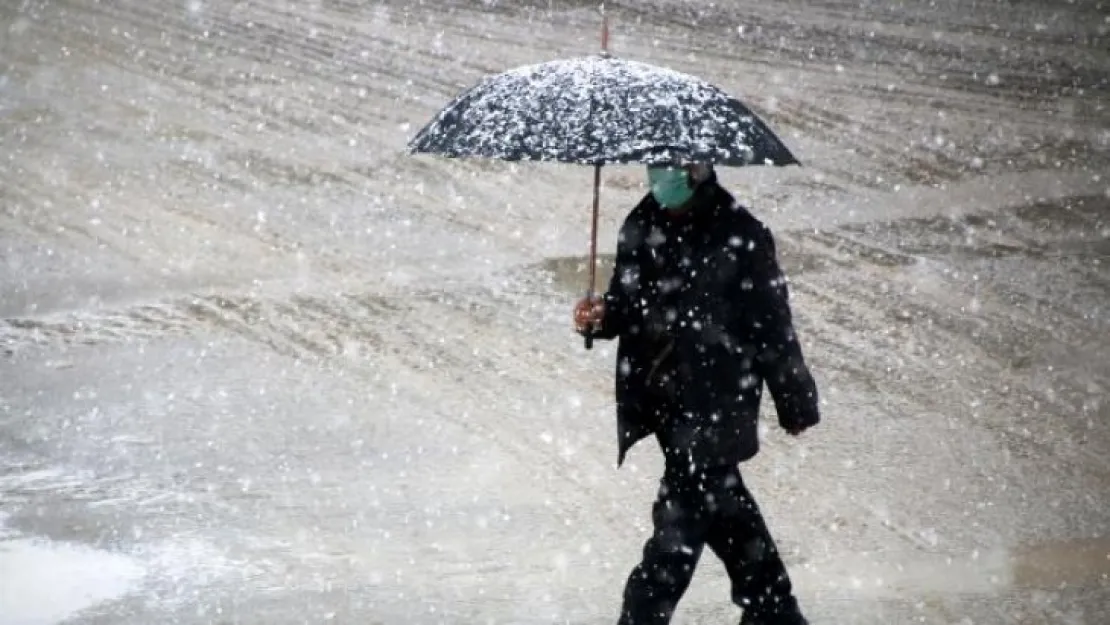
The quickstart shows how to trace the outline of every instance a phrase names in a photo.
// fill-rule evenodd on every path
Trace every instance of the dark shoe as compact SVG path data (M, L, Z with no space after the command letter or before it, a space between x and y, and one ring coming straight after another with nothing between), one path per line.
M790 597L787 601L777 605L775 611L761 610L756 607L745 609L739 625L808 625L808 621L804 617L794 598Z

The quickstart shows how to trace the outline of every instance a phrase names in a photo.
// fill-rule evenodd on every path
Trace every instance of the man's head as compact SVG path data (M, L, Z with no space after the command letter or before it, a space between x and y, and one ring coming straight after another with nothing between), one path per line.
M648 167L648 180L652 195L663 208L672 211L682 211L688 207L698 186L710 178L713 171L712 166L707 164L688 164L684 165L653 165Z

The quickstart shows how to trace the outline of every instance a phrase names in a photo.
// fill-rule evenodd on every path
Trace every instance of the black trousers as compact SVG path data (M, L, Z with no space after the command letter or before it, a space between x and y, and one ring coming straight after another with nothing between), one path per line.
M627 579L619 625L664 625L669 623L677 604L688 587L705 545L723 562L731 581L732 600L744 610L743 623L775 625L802 625L806 623L799 610L787 572L757 505L743 483L738 466L717 467L694 471L677 458L667 457L667 466L653 510L654 533L644 546L642 559Z

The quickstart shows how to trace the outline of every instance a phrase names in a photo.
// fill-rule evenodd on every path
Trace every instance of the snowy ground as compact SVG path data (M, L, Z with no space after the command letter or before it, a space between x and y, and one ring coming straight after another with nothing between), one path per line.
M639 557L660 462L647 443L617 472L611 388L612 344L587 352L569 328L569 308L584 289L590 173L580 168L441 161L404 155L404 142L448 99L483 75L515 65L594 51L598 22L594 3L127 0L10 0L0 6L0 624L301 623L614 623L624 577ZM793 284L802 338L823 392L825 423L798 441L766 426L763 453L744 468L788 559L814 624L1105 624L1110 618L1110 7L1094 1L856 3L827 0L698 3L610 2L615 52L702 75L751 102L786 139L806 168L723 171L723 180L775 229ZM707 555L675 622L726 623L736 619L721 567ZM641 192L642 171L606 171L601 246L611 251L616 225Z

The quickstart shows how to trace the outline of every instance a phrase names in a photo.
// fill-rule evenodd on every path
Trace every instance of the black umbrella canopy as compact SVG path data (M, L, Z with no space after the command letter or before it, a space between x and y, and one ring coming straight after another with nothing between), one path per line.
M667 164L697 162L731 166L800 164L783 143L747 106L717 87L698 78L659 66L601 55L559 60L521 67L491 76L458 96L412 139L408 148L415 153L430 153L450 157L479 157L510 161L548 161L593 165L616 164Z

